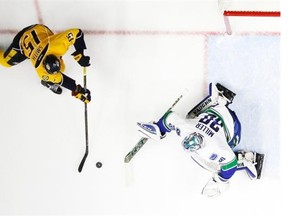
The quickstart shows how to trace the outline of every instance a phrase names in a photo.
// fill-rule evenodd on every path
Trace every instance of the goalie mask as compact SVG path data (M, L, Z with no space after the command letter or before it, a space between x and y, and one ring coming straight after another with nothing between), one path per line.
M186 136L182 143L183 146L186 151L195 151L203 147L204 145L204 137L200 134L195 132L191 134L187 136Z
M48 57L47 55L43 61L44 66L46 70L49 74L54 74L60 71L60 62L58 58L54 55L48 55Z

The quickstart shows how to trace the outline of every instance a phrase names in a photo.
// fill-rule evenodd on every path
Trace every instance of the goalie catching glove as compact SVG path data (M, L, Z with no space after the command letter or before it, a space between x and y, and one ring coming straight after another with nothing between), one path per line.
M89 103L91 100L91 95L89 90L82 87L81 85L77 85L75 91L72 91L72 96L73 96L79 99L85 103Z

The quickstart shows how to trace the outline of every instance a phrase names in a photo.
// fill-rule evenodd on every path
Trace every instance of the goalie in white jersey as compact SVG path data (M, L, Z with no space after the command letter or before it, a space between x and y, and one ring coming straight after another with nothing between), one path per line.
M255 152L249 152L239 151L234 153L233 148L240 142L241 136L241 124L234 111L228 108L228 105L232 103L233 99L236 94L226 88L220 84L215 85L209 84L209 95L205 98L187 114L186 118L181 117L173 111L168 112L156 123L138 123L138 128L142 135L146 137L158 140L164 138L167 133L174 131L180 137L180 141L185 151L189 153L194 161L204 168L212 172L212 177L204 187L201 193L210 197L219 195L229 187L229 180L237 170L246 169L248 176L252 179L260 179L264 156Z

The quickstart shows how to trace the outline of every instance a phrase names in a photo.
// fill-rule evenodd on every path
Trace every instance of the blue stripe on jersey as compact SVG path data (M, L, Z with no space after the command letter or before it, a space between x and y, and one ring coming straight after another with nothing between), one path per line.
M227 107L233 119L234 123L234 134L232 138L229 142L229 146L233 149L236 145L238 145L241 139L241 124L239 120L234 111L231 110Z

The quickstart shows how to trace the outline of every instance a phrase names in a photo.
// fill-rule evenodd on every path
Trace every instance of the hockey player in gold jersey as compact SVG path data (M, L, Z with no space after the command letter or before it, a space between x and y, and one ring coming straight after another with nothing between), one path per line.
M6 67L11 67L27 59L30 59L32 64L35 68L38 75L41 80L41 84L47 87L56 94L61 94L62 92L61 86L67 89L71 90L73 96L81 100L86 103L90 102L91 98L90 91L84 88L80 85L76 85L75 80L64 74L65 66L62 56L66 53L71 45L74 45L76 51L71 54L74 58L82 67L86 67L90 66L90 57L84 55L84 49L86 49L86 45L84 39L84 35L81 29L69 29L61 33L55 34L47 27L41 24L36 24L27 27L20 31L14 38L12 43L6 51L0 50L0 64Z

